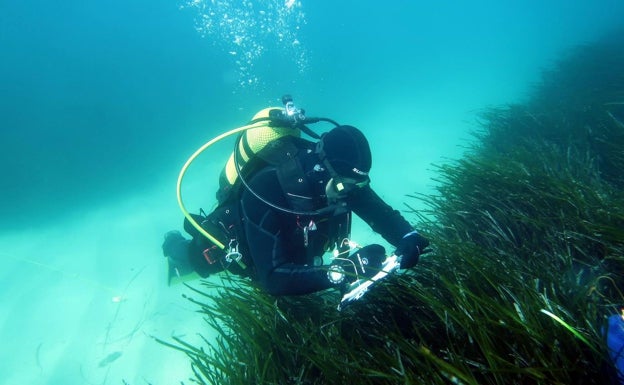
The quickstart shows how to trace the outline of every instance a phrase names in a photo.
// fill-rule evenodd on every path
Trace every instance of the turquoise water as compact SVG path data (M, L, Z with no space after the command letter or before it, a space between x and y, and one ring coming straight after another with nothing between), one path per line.
M368 2L296 2L291 12L305 15L300 18L267 7L283 7L280 1L257 2L254 9L246 6L215 7L214 24L204 35L196 30L204 10L173 1L97 2L24 3L6 2L1 7L2 28L1 97L4 186L0 211L4 227L31 224L34 215L39 221L66 214L68 206L92 206L150 186L155 175L160 175L203 138L246 121L257 109L276 102L283 93L291 93L311 114L330 116L341 121L357 123L372 136L383 130L407 131L413 145L428 138L445 152L453 150L454 142L474 110L486 105L512 102L525 95L538 73L571 45L592 40L622 19L622 2L604 0L591 5L533 1L431 2L399 1L381 6ZM261 46L266 50L252 60L253 67L240 76L241 65L234 62L246 54L233 41L238 31L252 54ZM226 15L235 16L236 7L246 10L224 28L218 25ZM255 20L256 28L228 28ZM260 25L262 9L273 27ZM300 42L297 50L292 49L290 32ZM277 33L286 33L287 40L280 42ZM251 77L257 81L243 87ZM452 134L438 137L441 130Z
M153 344L147 335L193 334L202 327L192 308L180 299L181 289L165 288L164 262L159 249L163 231L180 226L174 191L178 170L193 151L215 135L245 123L259 108L279 104L280 95L290 92L310 116L323 116L360 127L370 137L374 155L373 187L393 205L400 208L406 194L429 191L432 165L460 155L480 108L523 101L541 73L570 48L599 38L624 21L624 3L618 0L586 2L542 1L399 1L380 4L369 1L201 1L3 2L0 6L0 161L3 166L0 220L5 291L0 296L0 335L5 344L0 354L1 383L11 384L154 383L177 383L189 375L185 358ZM188 192L191 209L210 205L218 171L228 154L227 144L214 150L189 174ZM361 240L375 237L361 228Z

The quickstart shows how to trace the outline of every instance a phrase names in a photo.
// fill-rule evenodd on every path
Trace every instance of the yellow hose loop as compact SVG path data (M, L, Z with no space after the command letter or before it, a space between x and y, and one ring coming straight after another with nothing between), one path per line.
M266 121L262 121L237 128L222 134L210 140L193 153L181 169L177 182L177 198L180 209L191 225L218 247L224 251L225 246L205 230L193 218L183 204L181 193L181 189L182 181L187 170L191 164L202 152L215 143L227 137L246 130L262 127L266 127Z

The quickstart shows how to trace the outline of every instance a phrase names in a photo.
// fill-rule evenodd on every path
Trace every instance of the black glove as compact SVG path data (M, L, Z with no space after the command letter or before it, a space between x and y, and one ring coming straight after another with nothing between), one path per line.
M357 273L366 277L369 278L375 275L381 268L382 263L386 257L386 252L384 247L378 244L372 244L364 247L352 254L349 258L357 268Z
M401 239L395 252L395 255L402 257L400 268L403 269L410 268L416 265L419 259L419 257L423 252L425 248L429 245L429 241L417 232L414 231L407 234Z
M386 257L385 247L377 244L371 244L358 250L345 259L337 259L329 269L328 277L332 283L350 283L356 280L356 278L371 278L381 270L382 264Z

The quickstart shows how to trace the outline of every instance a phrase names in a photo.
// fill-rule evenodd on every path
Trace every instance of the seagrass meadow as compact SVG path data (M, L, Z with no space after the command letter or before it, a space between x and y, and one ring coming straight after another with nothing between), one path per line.
M341 312L335 310L341 294L332 291L303 297L269 297L245 280L227 276L226 286L207 283L192 289L186 299L194 302L218 337L195 347L180 339L159 341L188 355L194 375L192 383L210 384L607 384L617 376L609 360L603 332L607 316L618 313L624 305L624 54L624 33L616 33L598 42L575 48L544 74L526 103L488 109L479 114L479 127L463 158L435 166L437 191L432 195L413 194L405 199L411 220L430 238L433 251L423 256L415 269L391 276L376 286L361 300ZM415 212L415 201L426 203L427 210Z

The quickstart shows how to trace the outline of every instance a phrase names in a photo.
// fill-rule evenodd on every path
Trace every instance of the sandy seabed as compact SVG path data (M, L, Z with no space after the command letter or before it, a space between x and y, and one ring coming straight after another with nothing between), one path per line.
M177 384L191 377L190 362L183 353L157 343L152 337L168 340L175 335L191 342L199 342L198 332L209 338L211 333L195 306L181 296L189 290L183 285L167 286L167 266L160 247L163 233L181 223L181 216L170 194L156 194L151 197L130 198L112 205L81 213L68 220L49 226L0 235L3 265L1 273L4 290L0 294L0 338L2 342L0 361L1 384ZM171 204L162 211L163 202Z

